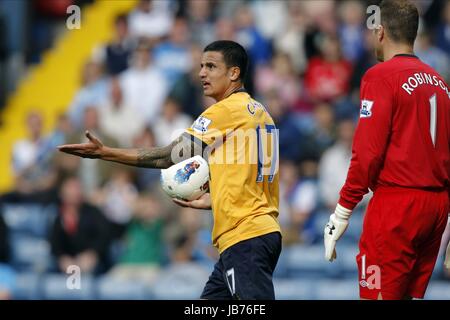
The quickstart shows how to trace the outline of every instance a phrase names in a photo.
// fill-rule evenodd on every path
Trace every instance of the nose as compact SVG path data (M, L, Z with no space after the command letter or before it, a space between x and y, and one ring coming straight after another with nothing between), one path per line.
M201 80L202 79L206 77L206 71L204 67L202 67L199 72L199 76Z

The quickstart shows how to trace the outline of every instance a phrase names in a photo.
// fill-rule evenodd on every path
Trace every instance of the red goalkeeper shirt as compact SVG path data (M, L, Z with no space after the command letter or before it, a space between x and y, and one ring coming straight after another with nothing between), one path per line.
M361 102L360 117L353 141L352 157L346 181L340 193L339 204L349 209L353 209L370 188L374 192L378 186L394 186L424 189L450 189L450 94L448 86L437 72L413 55L398 55L390 60L376 65L367 71L361 82Z

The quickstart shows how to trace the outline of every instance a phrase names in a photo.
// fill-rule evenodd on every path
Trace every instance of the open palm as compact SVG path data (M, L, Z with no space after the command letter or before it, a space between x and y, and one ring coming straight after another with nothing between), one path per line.
M102 142L88 131L86 131L86 136L90 141L86 143L76 144L70 144L58 146L59 151L74 155L85 158L91 158L93 159L101 157L103 148L104 146Z
M195 200L190 201L186 201L174 198L173 201L177 204L183 207L188 207L196 209L207 209L205 210L211 209L211 201L210 194L209 192L204 194L199 198Z

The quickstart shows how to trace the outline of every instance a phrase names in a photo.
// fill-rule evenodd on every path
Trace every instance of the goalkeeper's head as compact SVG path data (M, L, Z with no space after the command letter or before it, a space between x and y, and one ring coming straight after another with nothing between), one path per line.
M380 24L374 30L376 38L375 45L377 59L380 61L385 61L387 50L392 50L392 48L403 48L408 51L412 51L417 34L419 22L419 15L417 7L409 0L383 0L380 4Z

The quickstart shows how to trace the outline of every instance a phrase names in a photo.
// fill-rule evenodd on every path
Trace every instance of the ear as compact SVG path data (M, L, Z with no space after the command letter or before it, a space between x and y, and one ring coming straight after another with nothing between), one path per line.
M385 30L383 26L381 25L379 25L377 29L377 39L380 43L384 40L385 36Z
M234 82L238 80L240 75L240 68L238 67L231 67L229 71L229 76L230 80Z

